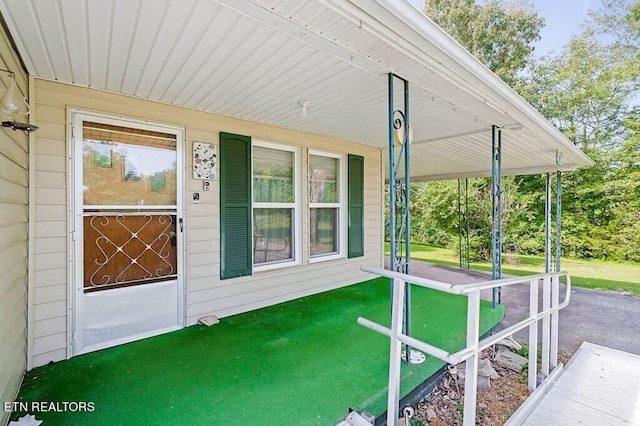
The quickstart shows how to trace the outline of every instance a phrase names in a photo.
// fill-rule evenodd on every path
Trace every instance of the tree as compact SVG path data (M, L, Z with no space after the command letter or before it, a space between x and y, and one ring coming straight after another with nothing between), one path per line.
M590 12L580 32L558 53L536 59L532 58L532 42L537 40L542 23L528 3L491 0L479 6L474 0L426 0L425 13L512 86L517 83L517 90L571 140L585 151L596 163L593 167L565 174L563 180L563 254L576 257L640 261L640 96L640 0L604 0L601 11ZM504 248L528 254L542 254L544 247L544 175L506 178L503 209ZM457 192L455 182L437 182L412 186L414 240L457 248ZM473 258L486 259L489 247L491 202L485 179L470 180L471 245ZM529 24L519 20L529 13Z
M585 151L595 161L595 166L565 175L564 183L563 224L565 253L572 256L631 260L637 244L638 195L635 191L633 169L625 165L633 163L633 155L638 156L637 146L630 140L633 118L638 116L633 107L637 93L640 73L638 66L640 57L638 53L640 0L630 6L621 0L606 0L600 13L591 12L581 34L575 36L559 54L540 58L531 65L524 96L571 140Z
M533 43L539 39L544 20L534 11L531 3L519 0L508 1L492 0L480 5L473 0L426 0L425 13L489 68L510 85L517 85L523 81L520 75L530 59L534 49ZM419 184L412 187L412 237L417 241L457 248L458 238L457 186L454 181ZM491 224L492 204L489 179L470 179L469 185L470 257L475 260L489 260L491 247ZM527 201L518 200L516 181L507 177L504 182L503 205L503 229L508 230L504 235L512 235L512 228L520 216L526 213ZM505 241L505 246L515 247L519 244L512 239Z
M524 70L534 51L534 43L540 39L540 32L545 20L534 11L532 3L522 0L503 1L499 0L491 0L483 4L476 4L474 0L425 0L424 13L446 31L471 53L508 84L515 88L521 83L520 72Z

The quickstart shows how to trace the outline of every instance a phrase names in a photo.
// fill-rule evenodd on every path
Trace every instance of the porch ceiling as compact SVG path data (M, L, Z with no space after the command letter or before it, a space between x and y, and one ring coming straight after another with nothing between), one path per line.
M387 147L387 73L393 72L411 82L411 124L414 130L411 173L414 180L485 176L491 173L491 125L503 126L503 172L508 175L574 169L592 162L538 113L413 6L402 0L32 0L0 0L0 11L30 74L36 77L69 83L342 139L383 148ZM300 99L310 101L306 118L301 117ZM563 166L556 165L556 149L563 153Z

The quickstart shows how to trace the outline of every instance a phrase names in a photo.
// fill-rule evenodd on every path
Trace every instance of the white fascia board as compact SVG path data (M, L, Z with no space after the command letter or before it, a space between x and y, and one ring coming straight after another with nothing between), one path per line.
M519 168L509 169L502 169L502 176L516 176L540 174L553 173L559 171L565 173L574 171L579 167L575 164L570 165L565 165L551 169L547 167ZM411 182L424 182L429 181L452 180L471 178L485 178L491 176L490 172L482 171L477 171L473 172L465 172L450 174L415 176L411 176ZM388 177L385 177L386 181L388 181Z
M348 8L348 13L360 20L396 46L414 57L419 56L428 67L450 82L502 114L512 117L514 121L528 128L543 140L547 140L561 147L565 158L573 158L578 166L585 167L591 166L595 163L525 100L443 30L421 12L404 0L349 0L355 7ZM344 3L333 0L324 0L339 9L347 9Z

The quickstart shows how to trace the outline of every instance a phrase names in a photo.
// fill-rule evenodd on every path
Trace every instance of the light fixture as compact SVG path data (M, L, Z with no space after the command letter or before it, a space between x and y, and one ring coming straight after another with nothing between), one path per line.
M300 100L298 103L301 108L301 116L302 118L306 118L307 114L307 108L311 105L310 101L306 100L302 99L304 100Z
M562 166L564 162L562 154L562 152L558 150L556 150L556 163L558 166Z
M10 81L6 91L0 100L0 113L2 113L2 117L1 126L4 128L11 128L14 130L20 130L28 133L38 130L38 126L23 122L20 122L15 119L15 115L24 115L25 119L29 114L29 107L27 99L21 96L15 78L15 73L9 70L0 69L0 71L7 72L10 77Z
M405 126L408 130L407 144L411 144L413 137L413 127L406 123L406 119L404 113L400 110L395 110L393 114L394 116L393 124L394 132L394 138L397 145L403 145L405 141Z
M405 127L403 124L400 128L394 130L394 132L395 140L398 145L402 145L404 143L404 139ZM410 145L413 139L413 129L411 125L409 125L408 128L408 142Z

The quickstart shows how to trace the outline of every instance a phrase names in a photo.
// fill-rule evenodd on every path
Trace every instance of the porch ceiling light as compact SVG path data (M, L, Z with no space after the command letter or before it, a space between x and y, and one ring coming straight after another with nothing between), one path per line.
M404 136L405 130L404 125L397 129L394 129L394 134L395 140L398 145L402 145L404 142ZM410 145L413 139L413 129L411 125L409 125L408 128L408 142Z
M393 112L393 125L394 131L393 131L395 143L399 145L403 145L405 141L405 126L408 130L408 135L407 140L408 144L411 144L413 137L413 130L412 126L407 123L405 115L403 111L398 109Z
M24 115L25 119L29 114L29 107L27 99L22 97L18 89L15 77L15 73L9 70L0 69L0 71L7 72L10 77L10 81L7 90L0 100L0 111L2 114L2 120L1 124L3 128L12 128L14 131L19 130L26 131L27 133L38 130L38 126L23 122L20 122L15 119L15 115Z
M304 100L300 100L298 103L301 108L301 116L302 118L306 118L307 114L307 109L311 104L311 102L303 99Z

